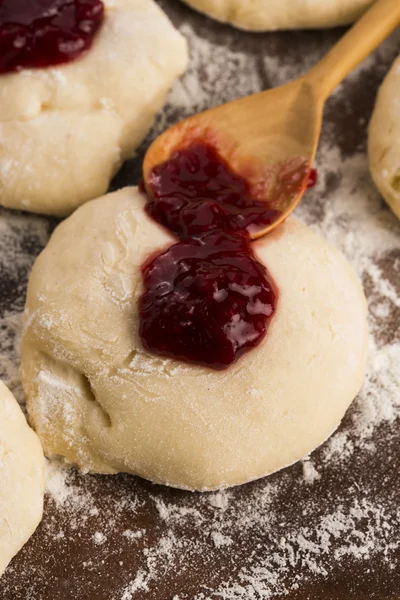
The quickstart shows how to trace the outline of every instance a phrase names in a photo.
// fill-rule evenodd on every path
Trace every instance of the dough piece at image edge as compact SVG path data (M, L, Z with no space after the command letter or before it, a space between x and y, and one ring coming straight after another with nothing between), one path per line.
M42 517L44 492L44 456L38 437L29 426L16 400L4 384L0 380L0 577L10 561L28 540L40 522Z
M328 28L351 23L357 19L362 13L367 8L372 4L373 0L182 0L193 8L217 20L231 24L241 29L259 31L269 31L291 29L301 29Z
M79 205L106 192L111 179L126 158L131 156L150 128L156 114L163 104L167 93L174 80L185 70L188 58L186 41L172 25L161 9L151 0L105 0L105 21L96 36L92 47L85 55L69 63L44 69L31 69L0 76L0 204L6 207L59 216L69 215Z
M368 149L371 175L377 187L395 214L400 218L400 55L388 73L379 91L369 130L369 138Z
M56 229L49 243L36 262L29 281L22 346L22 379L28 402L28 411L48 456L61 455L84 470L105 473L123 471L136 474L154 482L191 490L210 490L240 484L274 472L302 458L326 440L337 427L360 387L365 373L367 348L366 303L361 285L342 255L302 223L290 218L283 227L253 244L257 258L265 263L280 292L277 310L264 341L224 372L148 354L140 343L138 301L142 292L141 265L147 257L175 242L171 235L151 220L144 211L145 197L135 188L126 188L83 205Z

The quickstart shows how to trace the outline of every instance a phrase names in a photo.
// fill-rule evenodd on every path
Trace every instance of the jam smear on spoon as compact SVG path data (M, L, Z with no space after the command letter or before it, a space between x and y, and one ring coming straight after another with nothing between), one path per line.
M276 309L278 293L266 269L253 255L249 231L253 226L268 224L280 215L265 203L252 199L247 181L232 170L213 148L203 143L196 143L188 148L174 152L169 160L153 169L149 181L150 193L146 208L151 217L177 235L182 240L142 266L144 292L140 300L140 335L144 347L153 353L221 370L232 364L243 354L259 344L264 337Z
M91 47L93 40L103 21L104 15L104 6L102 0L0 0L0 73L16 72L22 69L41 68L53 66L74 60Z
M173 232L180 238L199 236L212 230L219 230L245 237L256 226L260 227L271 224L280 216L280 212L269 207L265 201L256 200L252 197L248 181L232 171L227 162L222 159L213 148L205 144L197 144L185 149L175 152L168 161L155 167L149 177L152 198L147 205L147 212L157 221Z

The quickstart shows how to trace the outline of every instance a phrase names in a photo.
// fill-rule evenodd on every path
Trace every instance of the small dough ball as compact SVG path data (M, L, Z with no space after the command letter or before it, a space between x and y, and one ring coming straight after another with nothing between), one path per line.
M209 490L240 484L269 474L302 458L328 438L338 425L361 385L365 370L367 346L366 304L362 289L345 258L299 221L291 219L274 233L253 244L257 257L265 263L280 292L277 310L264 341L224 372L153 355L143 349L139 336L138 300L142 292L141 265L151 255L170 245L174 239L147 216L143 208L146 199L134 188L126 188L83 206L56 229L49 243L35 263L29 283L22 348L22 375L30 415L48 456L60 455L85 470L106 473L127 471L155 482L193 490Z
M369 158L371 175L377 187L395 214L400 218L400 55L386 77L379 91L369 130Z
M305 29L334 27L347 24L356 20L366 8L372 4L373 0L183 0L194 8L220 21L229 23L241 29L259 31L269 31L287 29Z
M103 0L105 5L104 23L95 37L92 48L83 56L70 63L49 68L26 70L0 76L0 204L6 207L59 216L68 215L81 204L106 192L111 179L126 158L131 156L148 131L174 80L185 70L188 58L186 41L175 29L160 8L151 0Z
M42 449L38 438L28 425L19 405L4 384L0 380L0 576L2 575L9 562L28 540L35 530L41 520L43 508L44 488L44 458Z

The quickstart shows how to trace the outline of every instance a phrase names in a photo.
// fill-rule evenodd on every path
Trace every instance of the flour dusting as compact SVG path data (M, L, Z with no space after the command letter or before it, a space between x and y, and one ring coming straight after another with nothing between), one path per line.
M393 578L400 569L400 499L397 485L400 400L400 224L380 198L369 176L365 144L366 129L376 90L370 83L376 73L381 77L396 54L398 37L390 40L336 91L328 105L317 161L318 185L307 193L296 214L344 253L362 281L367 295L371 337L368 372L363 388L337 431L324 445L305 460L273 476L241 487L211 494L192 494L158 487L129 476L101 477L79 474L60 461L47 462L47 490L45 518L32 543L9 568L0 585L0 597L5 600L43 600L51 597L60 580L59 563L68 573L68 586L76 600L86 597L111 600L161 599L166 600L267 600L296 594L320 581L333 586L338 573L354 572L377 579L380 569ZM222 27L214 28L204 18L192 23L193 14L187 9L177 21L182 32L189 40L191 55L190 69L171 92L168 103L149 137L149 141L172 122L205 108L292 79L313 64L333 42L329 34L308 34L300 47L299 37L247 36ZM45 244L51 227L45 219L0 211L0 375L23 402L18 373L21 318L28 272L36 255ZM367 93L366 109L359 115L358 99ZM133 162L123 168L128 181L137 164ZM161 4L175 16L175 5L166 1Z

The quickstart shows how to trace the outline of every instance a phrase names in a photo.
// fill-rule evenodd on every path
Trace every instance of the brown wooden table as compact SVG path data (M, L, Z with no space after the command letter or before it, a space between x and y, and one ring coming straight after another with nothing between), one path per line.
M367 127L378 85L400 48L398 32L362 68L342 85L328 103L318 161L319 185L307 194L297 214L346 250L359 269L369 299L371 328L375 345L373 371L369 371L368 386L349 411L338 433L307 460L269 478L218 494L193 494L151 485L143 480L125 475L111 477L80 475L73 470L52 467L43 523L0 580L0 600L249 600L289 598L293 600L339 600L400 599L400 364L395 361L400 355L400 225L383 203L370 180L365 152ZM175 0L166 0L161 4L190 40L192 51L191 68L171 95L168 104L136 158L125 164L112 187L138 183L142 156L149 140L171 123L195 111L247 93L282 83L312 65L342 34L342 30L253 34L238 31L200 16ZM0 374L21 399L18 377L18 339L27 278L31 262L45 243L56 221L5 211L0 211L0 359ZM369 248L357 246L358 229L368 224ZM381 242L384 231L399 242L389 247ZM365 268L362 261L364 250L369 255Z

